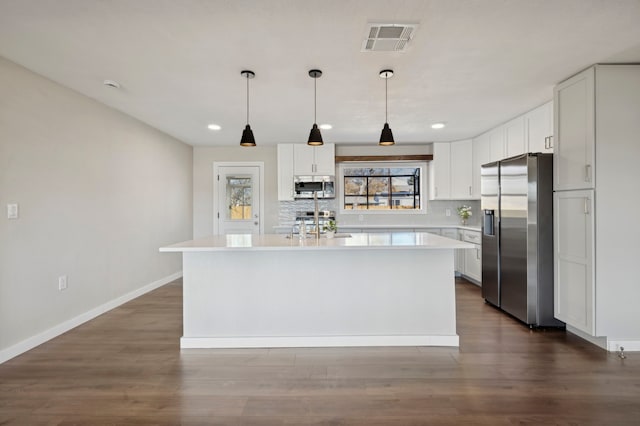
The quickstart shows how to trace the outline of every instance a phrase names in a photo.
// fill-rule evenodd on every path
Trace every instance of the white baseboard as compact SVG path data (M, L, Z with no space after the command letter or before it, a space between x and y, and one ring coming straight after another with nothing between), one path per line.
M618 352L622 346L625 352L629 352L640 351L640 340L634 339L610 338L603 336L592 336L581 331L567 324L566 330L589 342L602 348L610 352Z
M624 352L631 352L640 351L640 340L632 340L618 339L612 338L607 340L607 347L608 351L613 352L618 352L620 349L620 347L624 347Z
M270 336L262 337L182 337L180 342L181 348L269 348L292 347L349 347L372 346L444 346L459 347L459 335L419 335L417 336L344 336L274 337Z
M595 345L603 349L607 350L607 341L606 337L602 337L592 336L578 329L567 324L566 327L566 331L567 331Z
M146 285L140 288L99 306L47 330L0 351L0 364L1 364L46 342L64 333L113 309L144 294L156 289L183 276L181 270L175 273Z

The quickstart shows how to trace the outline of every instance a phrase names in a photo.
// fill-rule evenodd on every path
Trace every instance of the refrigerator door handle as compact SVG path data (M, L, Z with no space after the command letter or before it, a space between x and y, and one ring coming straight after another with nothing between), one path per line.
M588 215L590 210L589 207L590 201L588 197L585 197L584 202L584 211L585 215Z

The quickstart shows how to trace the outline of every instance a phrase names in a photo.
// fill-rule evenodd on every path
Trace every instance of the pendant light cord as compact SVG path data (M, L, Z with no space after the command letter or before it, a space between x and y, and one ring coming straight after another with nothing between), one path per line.
M316 116L317 112L317 77L314 77L314 124L317 124L317 120Z
M385 122L388 123L388 77L389 76L385 77Z
M249 123L249 75L247 72L246 76L247 94L247 126Z

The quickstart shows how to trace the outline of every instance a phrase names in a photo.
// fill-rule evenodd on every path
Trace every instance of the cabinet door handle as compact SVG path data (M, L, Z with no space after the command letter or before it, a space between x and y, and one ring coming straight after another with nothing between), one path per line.
M584 211L585 215L588 215L590 210L589 206L590 202L589 198L587 197L585 197L584 202Z
M552 149L553 147L553 136L548 136L548 138L549 144L548 149Z
M548 149L548 137L545 137L544 140L544 148L547 149Z
M585 166L585 181L587 182L591 182L591 166L592 165L588 164L586 165Z
M438 195L438 188L436 185L435 190L435 197L439 196Z
M472 195L472 186L469 186L469 195Z
M479 260L480 260L480 250L476 248L476 259Z

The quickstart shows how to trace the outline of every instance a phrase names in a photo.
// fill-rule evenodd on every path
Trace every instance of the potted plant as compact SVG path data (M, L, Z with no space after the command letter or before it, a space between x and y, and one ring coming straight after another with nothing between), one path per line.
M326 233L327 238L332 238L334 237L337 230L337 224L335 220L331 219L327 221L323 227L323 229Z
M457 208L457 212L461 220L462 225L466 225L468 218L473 215L472 214L471 207L466 205L463 205Z

